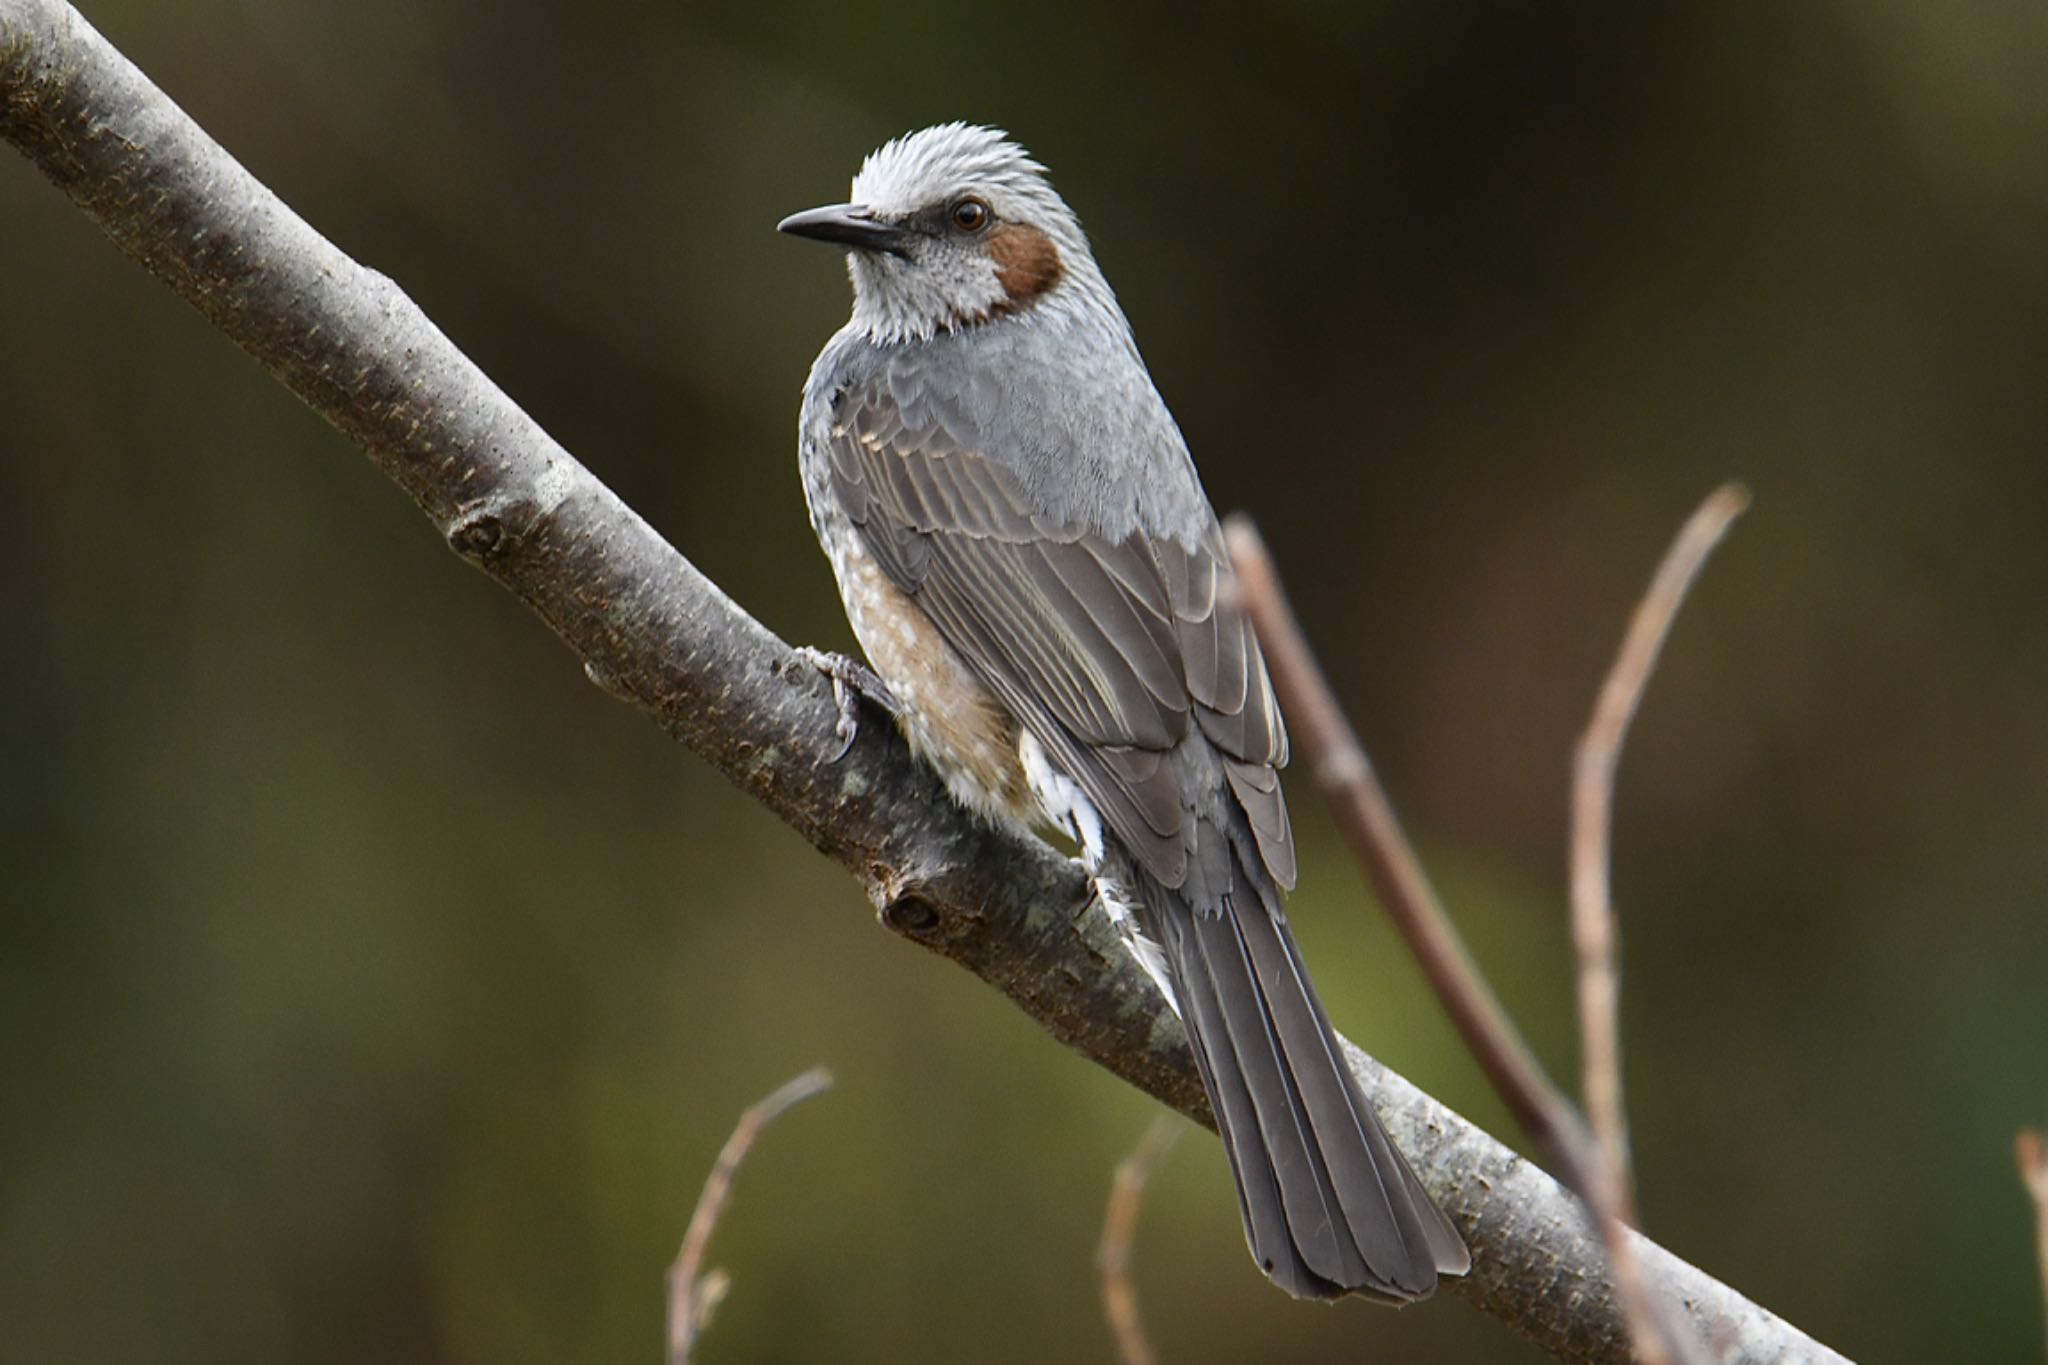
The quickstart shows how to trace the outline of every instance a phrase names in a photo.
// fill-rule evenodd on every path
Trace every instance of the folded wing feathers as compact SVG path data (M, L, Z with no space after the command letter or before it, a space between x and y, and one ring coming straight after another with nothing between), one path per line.
M1284 889L1292 889L1296 882L1297 867L1287 807L1279 785L1277 769L1266 764L1227 759L1225 763L1226 776L1239 803L1247 815L1262 860L1277 883Z
M1052 526L1028 510L1009 471L974 448L972 427L957 404L935 395L913 375L894 367L841 398L830 453L836 495L892 579L916 595L950 640L1088 794L1140 862L1169 886L1180 886L1202 838L1169 755L1195 728L1221 752L1230 789L1254 833L1260 858L1281 885L1292 885L1296 868L1289 823L1273 766L1285 761L1284 731L1248 619L1223 591L1230 572L1219 529L1212 527L1196 547L1139 537L1116 543L1072 527Z

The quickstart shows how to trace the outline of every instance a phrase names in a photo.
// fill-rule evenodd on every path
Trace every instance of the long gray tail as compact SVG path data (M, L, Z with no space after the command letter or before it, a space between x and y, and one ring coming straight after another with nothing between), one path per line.
M1220 909L1200 913L1148 875L1140 874L1141 927L1162 946L1169 976L1236 1180L1246 1235L1254 1258L1273 1281L1295 1297L1329 1299L1355 1292L1403 1303L1432 1295L1440 1274L1464 1274L1470 1253L1389 1139L1347 1066L1284 918L1276 889L1232 852L1232 891Z

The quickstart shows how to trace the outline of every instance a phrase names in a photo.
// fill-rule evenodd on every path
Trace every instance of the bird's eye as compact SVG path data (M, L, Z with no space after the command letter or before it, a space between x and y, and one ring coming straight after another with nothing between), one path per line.
M950 211L950 220L955 227L965 232L978 232L990 221L991 213L987 205L979 199L970 197L961 199L953 205Z

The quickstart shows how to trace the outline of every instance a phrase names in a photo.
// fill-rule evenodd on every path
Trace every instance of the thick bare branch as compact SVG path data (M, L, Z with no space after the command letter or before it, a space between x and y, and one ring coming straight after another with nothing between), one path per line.
M835 711L825 682L696 570L528 418L433 326L391 281L354 263L271 195L61 0L0 0L0 130L113 238L369 454L420 506L457 551L519 596L574 649L594 681L637 705L856 876L893 930L960 963L1000 990L1059 1040L1182 1112L1208 1122L1203 1095L1178 1024L1100 916L1079 914L1088 897L1082 876L1051 848L980 827L953 807L886 726L872 725L836 765ZM1458 1289L1564 1359L1626 1360L1628 1340L1606 1284L1601 1251L1556 1183L1426 1095L1354 1052L1390 1128L1473 1245L1477 1266ZM1714 1279L1643 1241L1639 1252L1655 1281L1733 1361L1839 1359Z

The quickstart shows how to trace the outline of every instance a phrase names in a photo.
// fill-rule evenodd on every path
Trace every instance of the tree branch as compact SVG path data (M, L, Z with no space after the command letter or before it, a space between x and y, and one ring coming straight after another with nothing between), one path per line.
M61 0L0 0L0 131L114 239L356 444L416 501L452 547L525 601L580 656L593 681L637 705L856 876L893 930L958 962L999 989L1059 1040L1194 1119L1210 1121L1180 1026L1099 915L1080 915L1088 897L1080 873L1047 846L984 829L959 812L886 726L870 725L839 764L828 687L554 442L441 334L390 280L351 261L266 190ZM1468 1236L1476 1267L1456 1288L1561 1358L1624 1361L1629 1349L1596 1240L1588 1236L1575 1203L1551 1178L1354 1048L1350 1056L1417 1170ZM1836 1360L1802 1333L1646 1240L1636 1241L1646 1272L1728 1361Z

